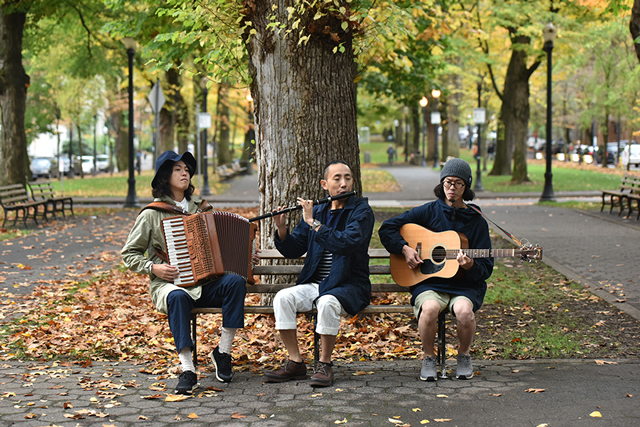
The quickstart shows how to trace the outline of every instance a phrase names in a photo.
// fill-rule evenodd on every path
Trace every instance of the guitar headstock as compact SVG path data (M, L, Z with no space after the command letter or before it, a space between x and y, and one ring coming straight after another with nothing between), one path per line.
M535 260L536 261L542 260L542 247L535 245L527 244L518 249L515 250L515 254L521 257L522 260L525 260L530 262Z

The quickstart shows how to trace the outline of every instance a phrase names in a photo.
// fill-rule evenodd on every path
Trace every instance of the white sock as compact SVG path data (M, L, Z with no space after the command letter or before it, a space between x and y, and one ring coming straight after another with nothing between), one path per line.
M221 332L221 336L218 348L221 353L230 354L232 346L233 341L237 330L236 328L229 328L223 327Z
M192 349L186 347L180 350L179 356L181 363L183 372L188 371L195 372L195 368L193 363L192 354Z

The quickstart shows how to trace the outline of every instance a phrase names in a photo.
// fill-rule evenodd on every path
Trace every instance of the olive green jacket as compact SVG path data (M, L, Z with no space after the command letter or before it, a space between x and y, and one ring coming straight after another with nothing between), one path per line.
M148 274L151 280L150 293L153 303L159 312L167 313L167 297L170 292L180 289L185 290L195 301L201 297L201 286L179 287L156 276L151 273L152 265L165 263L154 250L157 248L166 253L167 252L162 231L162 219L171 216L176 216L172 213L159 211L152 209L146 209L139 214L123 248L121 254L124 264L128 269L136 273ZM204 201L191 196L188 209L189 213L196 213ZM169 196L153 199L155 200L177 205Z

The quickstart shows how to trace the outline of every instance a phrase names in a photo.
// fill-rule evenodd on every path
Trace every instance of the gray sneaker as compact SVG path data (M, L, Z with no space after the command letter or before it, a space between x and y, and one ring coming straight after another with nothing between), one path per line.
M458 354L457 361L457 365L456 378L461 379L471 379L473 376L473 368L470 355Z
M425 381L436 381L437 377L437 362L435 358L426 356L423 360L422 366L420 374L420 380Z

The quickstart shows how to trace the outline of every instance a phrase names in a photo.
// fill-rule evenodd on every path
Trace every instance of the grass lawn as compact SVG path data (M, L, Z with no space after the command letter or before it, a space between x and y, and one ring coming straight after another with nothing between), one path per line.
M553 187L555 192L568 191L596 191L604 189L618 189L623 172L621 169L605 169L593 165L554 161L552 165ZM545 161L528 159L527 166L530 181L520 184L511 184L511 176L491 176L487 174L491 171L493 164L492 160L487 162L487 171L482 171L482 181L484 188L488 191L500 193L511 192L521 192L542 193L544 185ZM388 143L381 142L364 144L360 144L361 163L364 159L364 153L368 152L371 157L371 163L382 166L387 164L387 155ZM470 163L475 180L477 163L473 156L471 150L460 149L460 157ZM398 164L404 164L404 154L398 153Z

